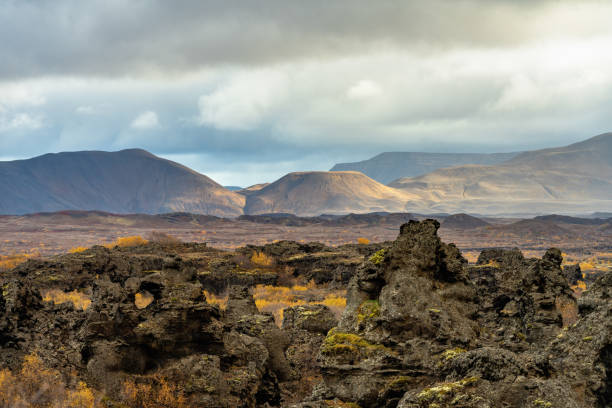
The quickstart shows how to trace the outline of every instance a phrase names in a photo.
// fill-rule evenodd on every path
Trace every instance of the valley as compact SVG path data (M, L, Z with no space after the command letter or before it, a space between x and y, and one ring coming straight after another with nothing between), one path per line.
M74 248L108 244L121 237L137 236L148 237L153 233L166 234L184 242L199 242L218 249L231 250L251 244L263 245L285 240L302 243L317 242L332 247L357 243L360 238L373 243L393 240L400 225L410 219L423 220L432 216L404 213L353 214L345 216L298 217L282 214L247 216L231 219L185 213L172 213L160 215L121 215L99 212L64 211L55 213L0 217L0 256L42 257L67 252ZM480 251L489 248L519 248L530 256L539 256L551 247L562 248L569 262L601 263L604 270L611 263L612 241L612 219L597 219L551 216L537 217L532 219L480 218L464 215L436 216L441 223L440 235L445 241L455 243L469 260L474 263Z

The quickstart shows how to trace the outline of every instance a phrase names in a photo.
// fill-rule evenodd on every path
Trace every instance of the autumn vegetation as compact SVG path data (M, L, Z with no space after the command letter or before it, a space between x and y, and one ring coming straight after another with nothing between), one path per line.
M116 246L121 247L133 247L147 244L149 241L145 239L138 235L134 235L136 236L118 237L114 242L103 245L108 248L112 248Z
M253 290L253 296L257 307L260 312L270 313L274 316L276 324L281 327L283 319L283 310L289 307L312 304L321 304L329 307L334 314L339 317L346 306L346 290L329 290L323 286L317 287L313 280L306 285L281 286L265 285L257 285ZM217 305L223 310L227 304L227 295L216 295L207 291L203 291L208 303Z
M90 387L84 382L77 379L76 372L65 379L59 371L47 367L36 353L26 355L20 368L14 372L6 369L0 371L0 407L5 408L99 408L106 407L139 408L185 408L190 407L179 385L169 383L165 378L154 376L144 378L138 383L132 380L126 380L123 384L120 394L110 397Z
M0 271L9 270L26 261L31 258L39 256L39 254L35 251L28 253L24 253L8 255L0 255Z
M274 260L263 252L255 251L252 255L250 259L253 264L261 266L271 266L274 264Z
M30 354L24 358L21 368L15 373L5 369L0 372L0 407L39 408L92 408L100 406L93 391L83 381L77 381L75 374L67 382L57 370L47 368L36 354Z
M71 302L77 309L86 310L91 303L90 297L87 294L74 290L70 292L65 292L58 289L52 289L43 293L43 301L52 302L56 304L59 304Z

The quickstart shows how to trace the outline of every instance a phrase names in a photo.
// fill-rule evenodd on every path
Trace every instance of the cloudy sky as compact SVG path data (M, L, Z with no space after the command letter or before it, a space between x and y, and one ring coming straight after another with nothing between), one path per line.
M49 152L139 147L190 166L225 185L246 185L275 179L292 170L327 170L336 162L362 160L384 151L477 152L511 151L565 145L612 129L612 1L462 0L393 1L381 0L236 1L90 0L0 0L0 160L25 158Z

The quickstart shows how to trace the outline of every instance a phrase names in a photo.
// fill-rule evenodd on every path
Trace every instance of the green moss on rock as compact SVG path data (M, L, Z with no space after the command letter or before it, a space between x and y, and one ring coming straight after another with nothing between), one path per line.
M373 254L369 259L369 261L376 265L380 265L384 260L387 250L385 249L381 249Z
M442 402L458 393L466 387L475 383L480 379L477 377L470 377L454 382L442 383L422 390L417 396L418 401L423 404L428 403L430 404L438 402Z
M456 348L449 349L444 351L441 355L445 361L451 360L461 354L465 353L467 350L464 349L459 347L454 347Z
M360 322L373 319L380 316L380 304L378 300L366 300L359 306L358 311L357 317Z
M322 345L321 352L324 355L332 356L350 353L356 354L367 357L378 351L389 351L385 346L371 343L356 334L339 332L334 328L329 331L329 332Z

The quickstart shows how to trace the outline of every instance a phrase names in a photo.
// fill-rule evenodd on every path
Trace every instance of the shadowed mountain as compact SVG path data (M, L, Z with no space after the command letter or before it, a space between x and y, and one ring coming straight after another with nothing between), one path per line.
M571 224L578 225L601 225L606 223L607 221L606 219L596 218L583 218L552 214L551 215L540 216L533 218L537 220L548 221L559 223Z
M118 213L160 213L181 211L222 216L235 216L241 214L245 199L242 195L227 190L209 178L177 163L157 157L143 150L132 149L116 152L89 151L49 154L26 160L0 162L0 214L18 214L67 210L97 210Z
M473 216L466 214L461 213L448 216L442 220L441 226L445 228L470 229L491 225L485 221Z
M553 222L536 219L525 219L507 225L491 226L487 228L508 234L512 234L525 239L535 239L540 238L545 239L551 236L563 236L569 239L575 236L574 232L568 229L562 228Z
M425 174L443 168L468 164L491 165L498 164L514 157L519 153L500 153L488 154L466 153L435 153L413 152L384 152L370 159L358 162L337 164L329 171L358 171L379 182L386 184L403 177L413 177Z
M431 201L431 209L438 211L465 211L490 214L515 213L551 213L561 211L568 213L575 213L608 210L612 205L612 133L608 133L565 147L526 152L496 166L469 165L441 169L419 177L399 179L389 184L389 186L411 192Z
M361 173L355 172L298 172L288 174L275 182L263 188L248 195L245 208L245 214L256 214L282 212L305 216L314 216L325 213L330 214L364 213L371 212L402 212L407 201L419 199L415 195L388 187L373 180Z

